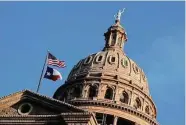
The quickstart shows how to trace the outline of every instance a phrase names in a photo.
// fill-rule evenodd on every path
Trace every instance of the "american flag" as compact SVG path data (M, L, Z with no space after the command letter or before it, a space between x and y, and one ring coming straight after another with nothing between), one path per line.
M48 53L48 65L56 66L62 68L66 67L65 62L66 61L61 61L54 56L50 53Z

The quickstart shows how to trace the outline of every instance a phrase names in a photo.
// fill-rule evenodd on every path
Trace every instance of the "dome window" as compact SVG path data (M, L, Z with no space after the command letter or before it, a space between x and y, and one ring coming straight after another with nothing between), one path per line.
M108 87L105 94L105 99L109 99L112 100L113 96L113 92L112 88L110 88Z
M98 59L98 61L101 61L102 60L102 56L99 56Z
M92 58L90 55L84 62L84 64L89 64L91 62Z
M103 57L104 56L100 55L96 57L96 62L99 63L102 61Z
M66 90L63 94L63 96L60 100L64 101L65 102L68 98L68 92Z
M78 68L81 64L82 60L80 60L77 65L74 66L74 69Z
M129 96L127 92L124 91L121 95L120 100L122 103L128 104L129 100Z
M139 72L139 69L136 64L133 63L133 69L136 74L140 73Z
M91 99L93 99L93 97L97 97L98 92L98 88L95 84L94 86L90 86L89 91L89 96L87 96Z
M81 85L77 85L74 90L73 93L73 95L72 96L76 98L79 98L81 95L81 90L82 92Z
M110 64L114 64L116 61L116 57L114 55L110 55L108 59L108 60Z
M115 57L112 57L111 60L112 63L116 62L115 61Z
M127 59L122 59L121 64L122 62L122 66L125 68L128 67L128 63Z
M134 106L136 109L141 109L141 102L139 98L136 98Z
M146 106L145 109L145 113L150 114L150 111L149 106Z

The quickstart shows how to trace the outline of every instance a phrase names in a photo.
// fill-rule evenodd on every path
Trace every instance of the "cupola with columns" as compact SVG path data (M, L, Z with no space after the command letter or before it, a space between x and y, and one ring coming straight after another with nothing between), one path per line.
M104 50L109 48L113 48L123 50L123 47L125 43L127 40L127 36L126 32L122 26L121 27L120 21L118 18L116 21L115 19L115 24L110 27L106 33L104 33L106 43L105 44Z

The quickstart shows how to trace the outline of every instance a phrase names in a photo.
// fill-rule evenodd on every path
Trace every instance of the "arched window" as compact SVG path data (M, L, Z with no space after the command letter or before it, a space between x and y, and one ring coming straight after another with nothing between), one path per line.
M141 102L139 98L137 97L135 101L134 107L137 109L140 109L141 107Z
M70 88L68 92L68 99L73 99L74 97L73 96L74 88Z
M116 41L116 33L112 33L111 44L111 46L114 46Z
M68 93L69 92L65 91L62 98L60 100L64 101L65 102L68 98Z
M150 111L149 106L146 106L145 108L145 112L148 114L150 114Z
M122 103L128 104L129 100L129 96L127 92L124 91L121 95L120 100Z
M95 85L91 86L90 85L89 92L89 96L87 97L91 98L96 97L98 92L98 87Z
M80 86L76 86L74 89L73 93L73 97L79 98L81 95L82 88L81 90L81 84Z
M112 100L113 96L113 90L112 89L108 87L105 94L105 99L109 99Z
M121 35L118 39L117 45L121 47L122 47L122 37Z

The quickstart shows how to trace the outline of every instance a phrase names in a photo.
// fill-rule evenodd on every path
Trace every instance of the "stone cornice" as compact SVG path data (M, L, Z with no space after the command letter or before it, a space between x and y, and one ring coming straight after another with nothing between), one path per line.
M55 115L0 115L0 121L2 117L3 118L16 118L14 119L19 118L25 118L32 119L35 118L33 119L38 118L60 118L62 116L76 116L74 117L79 116L92 116L93 114L89 112L69 112L67 113L62 113Z
M79 123L84 122L89 122L92 117L94 123L95 122L96 124L96 119L92 113L86 112L79 112L77 113L73 112L71 113L63 113L56 115L8 115L0 116L0 124L38 124L36 125L40 124L51 123L49 124L54 123L61 123L64 119L65 123L71 123L79 121Z
M138 111L135 109L127 105L120 105L115 103L111 101L105 101L105 102L102 100L73 100L68 102L70 103L77 106L84 105L94 106L109 107L113 109L114 108L118 110L122 110L126 112L134 115L141 118L142 119L148 122L153 125L158 125L158 123L155 118L149 117L149 116L142 112Z

